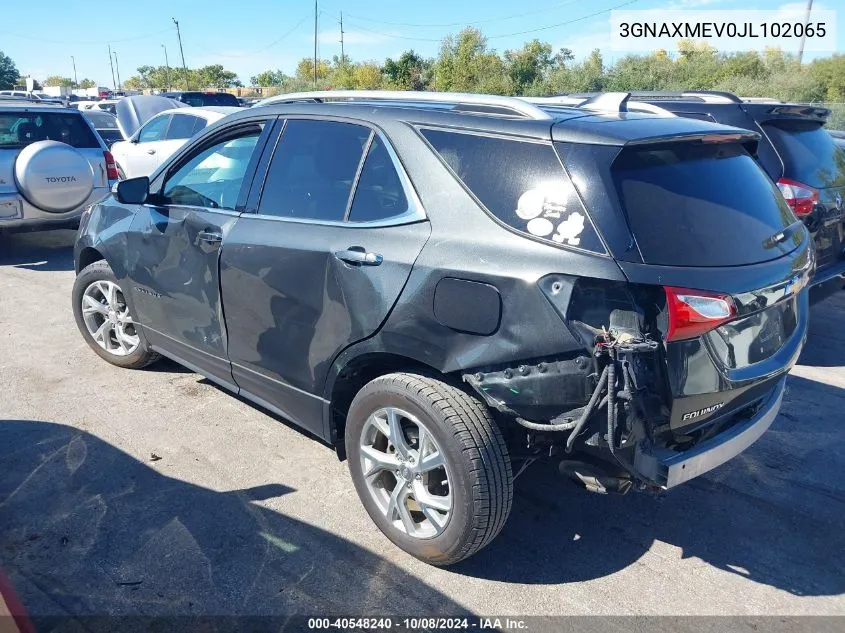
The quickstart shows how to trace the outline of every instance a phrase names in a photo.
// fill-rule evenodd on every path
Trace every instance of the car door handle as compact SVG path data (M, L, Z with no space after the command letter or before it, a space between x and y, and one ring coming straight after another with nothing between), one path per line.
M146 150L148 154L152 154L151 155L156 153L156 150L151 148Z
M200 231L197 236L198 240L212 245L216 245L222 243L222 234L218 232L208 231Z
M380 265L383 261L383 255L365 251L359 247L351 247L350 249L335 252L335 257L340 260L350 264L375 266Z

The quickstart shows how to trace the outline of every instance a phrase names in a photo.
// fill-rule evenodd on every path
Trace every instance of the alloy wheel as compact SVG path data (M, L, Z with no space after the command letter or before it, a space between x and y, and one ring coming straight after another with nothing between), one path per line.
M83 293L81 309L84 323L88 332L96 343L107 352L116 356L125 356L133 353L138 347L140 342L122 292L117 284L107 280L99 280L90 284Z
M386 407L371 413L362 430L360 445L360 457L363 477L370 494L381 511L395 528L412 537L424 539L438 536L446 527L452 512L452 502L449 474L443 454L430 430L415 416L395 407Z

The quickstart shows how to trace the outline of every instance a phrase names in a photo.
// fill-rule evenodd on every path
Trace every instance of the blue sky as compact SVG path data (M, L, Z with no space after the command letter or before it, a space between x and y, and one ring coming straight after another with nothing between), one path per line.
M41 79L52 74L73 75L71 55L75 56L78 78L90 77L102 85L112 85L107 45L117 52L121 79L131 76L138 66L164 64L164 43L172 67L181 63L173 17L180 21L186 61L189 67L218 63L238 73L244 82L262 70L278 67L291 74L298 60L313 53L313 0L241 0L237 2L194 0L147 0L140 3L118 2L69 2L65 0L4 0L3 19L0 23L0 49L14 60L22 73ZM400 3L395 0L319 0L318 52L324 59L340 53L339 14L343 11L346 52L353 60L383 59L411 48L426 56L436 55L441 37L471 23L488 35L491 46L501 51L516 47L535 37L558 47L570 47L579 59L598 46L608 62L624 53L610 51L609 10L625 3L624 9L694 8L699 9L776 9L788 4L805 4L803 0L784 2L774 0L540 0L434 0ZM814 7L837 10L837 18L845 18L845 0L817 0ZM837 51L845 51L845 23L837 31ZM808 53L805 60L824 53Z

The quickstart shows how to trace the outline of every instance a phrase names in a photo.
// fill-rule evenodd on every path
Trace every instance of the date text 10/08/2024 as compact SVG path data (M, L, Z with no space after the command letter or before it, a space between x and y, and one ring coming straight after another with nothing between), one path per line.
M314 630L398 630L403 631L426 630L469 630L473 629L509 631L526 630L527 626L525 620L507 617L499 618L494 617L490 618L477 617L473 618L460 617L456 618L430 617L391 618L326 618L308 618L308 628Z

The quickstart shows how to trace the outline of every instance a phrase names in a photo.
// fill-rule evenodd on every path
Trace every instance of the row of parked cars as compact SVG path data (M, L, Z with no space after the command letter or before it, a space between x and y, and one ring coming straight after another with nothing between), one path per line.
M117 367L138 369L167 356L312 433L346 457L360 500L378 528L399 547L432 564L450 565L479 551L499 533L511 509L514 473L539 458L555 458L562 472L593 492L670 489L716 467L748 448L769 427L779 411L787 372L797 360L807 333L811 289L842 288L845 156L824 127L827 110L779 103L749 103L727 93L573 95L536 99L441 93L331 91L282 95L193 129L190 138L146 140L144 129L184 127L196 112L147 99L133 104L136 143L180 141L164 158L119 180L110 196L86 205L77 235L72 306L81 336L96 354ZM63 180L68 162L44 163L31 188L10 194L20 205L77 184ZM26 142L33 115L18 113L19 160L57 141ZM100 142L87 163L95 174L98 150L103 187L119 171Z

